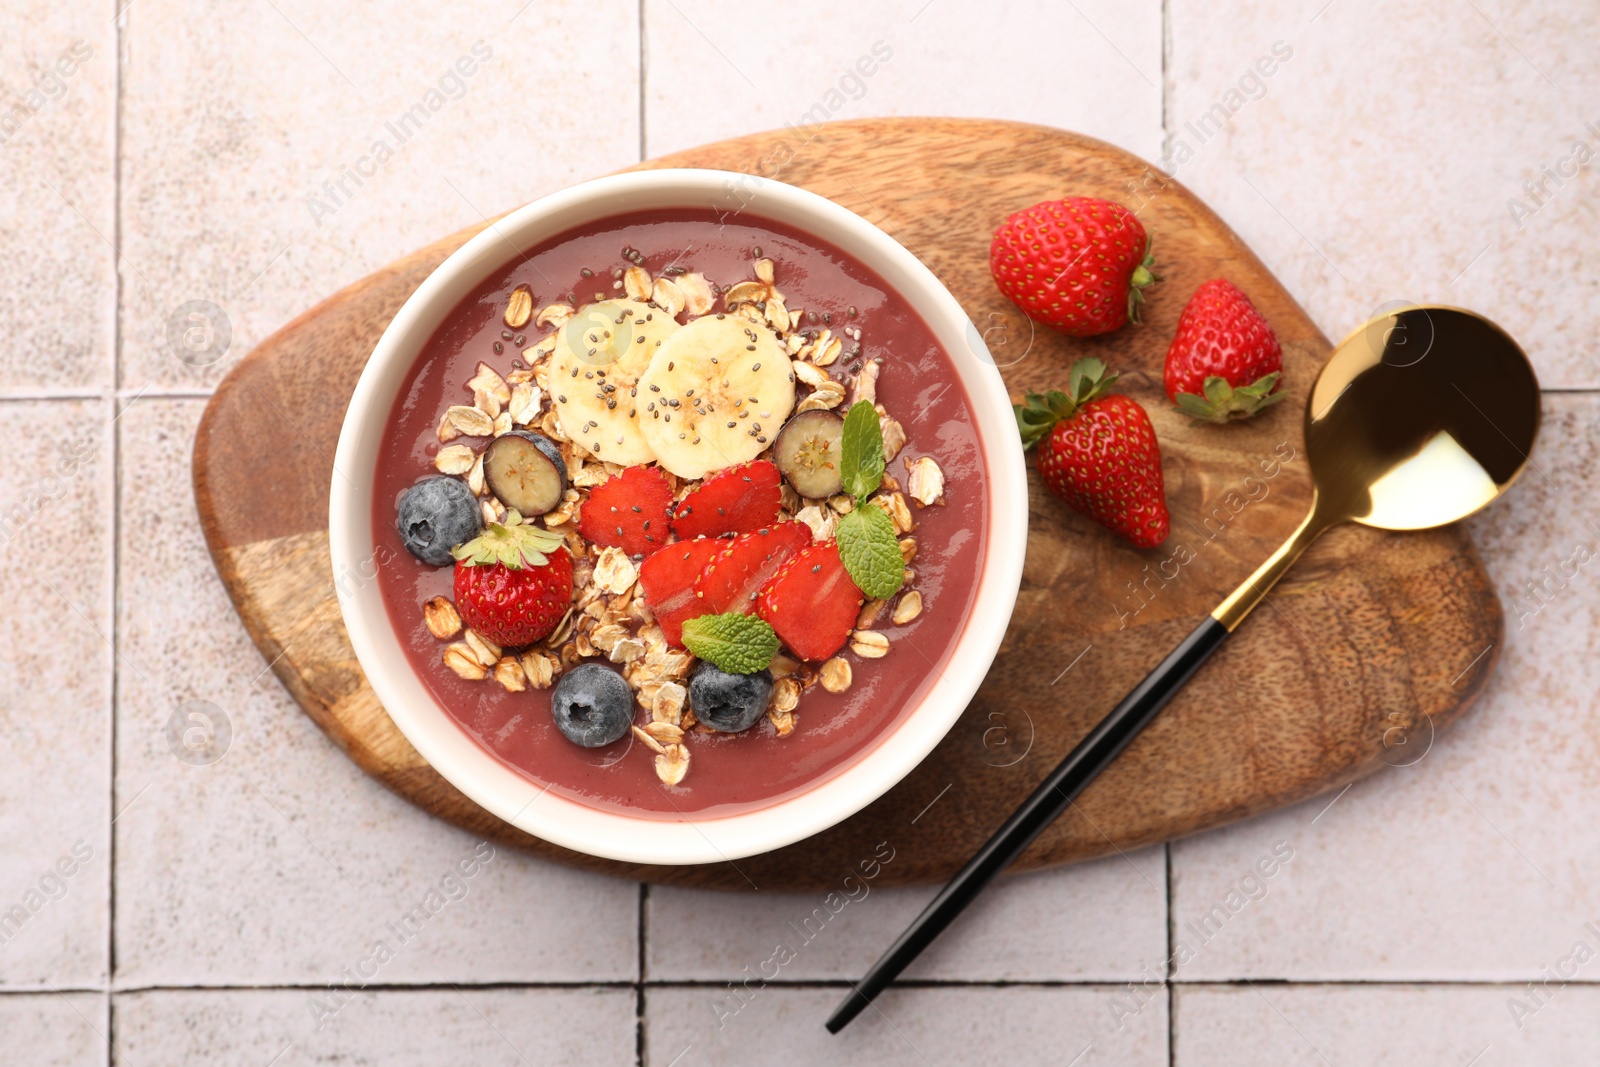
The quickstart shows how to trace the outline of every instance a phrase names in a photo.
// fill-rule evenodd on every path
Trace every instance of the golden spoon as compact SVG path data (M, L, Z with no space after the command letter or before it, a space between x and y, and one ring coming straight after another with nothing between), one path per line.
M1081 742L959 872L835 1010L826 1027L836 1034L909 964L995 875L1020 854L1132 740L1261 600L1313 540L1329 528L1347 522L1396 531L1425 529L1454 522L1479 510L1507 489L1527 464L1539 427L1540 391L1532 367L1514 340L1486 319L1458 308L1417 306L1377 317L1339 343L1311 391L1305 417L1305 444L1314 484L1313 506L1298 528Z

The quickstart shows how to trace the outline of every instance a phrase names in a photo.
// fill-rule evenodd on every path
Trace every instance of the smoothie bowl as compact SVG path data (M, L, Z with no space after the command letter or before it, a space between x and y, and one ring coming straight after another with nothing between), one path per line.
M783 184L715 171L656 170L602 178L545 198L500 219L448 258L406 302L379 342L350 402L335 458L329 529L335 573L373 575L340 599L352 646L379 700L422 757L479 805L531 834L575 851L628 862L681 865L737 858L790 844L844 820L900 781L949 731L984 677L1005 631L1020 580L1027 523L1027 486L1006 389L959 303L914 256L865 220L823 198Z

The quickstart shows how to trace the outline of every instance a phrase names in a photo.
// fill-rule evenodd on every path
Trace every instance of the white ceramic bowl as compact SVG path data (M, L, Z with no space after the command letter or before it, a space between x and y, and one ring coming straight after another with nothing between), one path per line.
M825 830L856 812L895 785L931 751L958 719L992 663L1012 611L1021 576L1027 530L1027 490L1024 463L1004 385L983 342L958 303L927 267L877 227L827 199L783 183L720 171L679 169L634 172L590 181L532 202L495 223L451 255L408 299L380 339L350 401L335 457L329 515L332 563L335 575L370 575L375 542L371 523L373 477L386 420L421 348L459 301L508 262L508 248L528 248L573 227L622 213L688 206L740 211L790 224L848 252L880 275L918 311L951 358L965 387L984 452L990 523L978 594L940 684L894 729L842 771L799 795L754 811L721 818L638 818L585 806L534 785L483 749L448 716L414 672L394 631L374 581L342 582L341 607L352 645L375 693L401 731L432 766L477 804L528 833L571 850L621 861L655 864L711 863L769 851Z

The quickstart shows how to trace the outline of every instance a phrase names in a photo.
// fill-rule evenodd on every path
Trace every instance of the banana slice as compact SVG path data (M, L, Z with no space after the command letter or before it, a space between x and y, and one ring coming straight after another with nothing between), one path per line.
M638 416L643 406L635 394L639 376L648 366L664 340L681 327L666 311L637 301L623 299L598 302L579 309L558 331L548 380L564 433L597 459L629 465L651 462L656 456L640 431Z
M648 368L638 381L639 426L660 465L681 478L698 479L715 470L749 461L770 446L794 406L795 390L790 361L773 332L736 314L700 317L670 335L658 348Z

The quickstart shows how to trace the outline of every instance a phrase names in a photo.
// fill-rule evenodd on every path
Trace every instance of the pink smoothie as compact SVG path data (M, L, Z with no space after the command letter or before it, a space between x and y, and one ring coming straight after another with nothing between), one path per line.
M460 303L423 349L389 417L375 479L373 523L378 543L390 549L376 576L391 620L417 674L460 728L509 767L558 794L598 808L671 818L687 812L710 818L760 808L810 789L860 758L895 727L926 693L942 684L942 672L976 597L989 519L982 452L965 393L949 357L911 306L875 273L840 249L777 222L741 215L722 221L710 209L681 209L617 216L552 238L511 262ZM464 681L441 663L443 646L423 625L421 605L432 596L452 597L452 569L425 565L405 551L395 529L395 505L407 486L434 473L438 422L447 405L473 403L465 384L481 360L505 374L545 331L526 330L522 347L504 337L501 316L509 292L521 283L532 288L535 309L574 296L579 304L617 296L611 273L625 247L638 250L653 277L676 265L725 285L749 277L754 248L774 262L786 305L818 314L817 326L862 328L862 358L882 358L877 398L904 425L910 441L888 470L905 485L907 459L931 454L946 473L946 505L914 509L918 550L912 565L924 604L921 616L898 628L884 614L875 628L892 642L888 656L874 661L843 652L853 668L853 685L840 695L812 685L799 700L795 731L780 739L765 718L745 733L694 736L690 772L679 786L664 787L632 734L602 749L586 750L564 739L550 718L550 690L509 693L493 682ZM856 361L841 357L835 374Z

